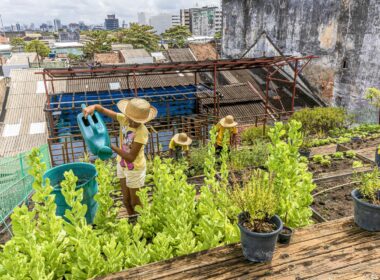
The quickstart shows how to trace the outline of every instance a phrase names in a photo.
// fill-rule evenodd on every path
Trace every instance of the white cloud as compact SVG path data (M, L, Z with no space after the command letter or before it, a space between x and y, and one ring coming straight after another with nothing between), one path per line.
M124 19L126 23L137 21L137 12L144 12L150 15L161 13L166 13L179 14L179 9L194 7L198 2L198 6L213 5L218 5L221 0L126 0L65 0L61 1L51 0L0 0L0 11L5 26L18 23L23 24L28 24L33 23L37 25L48 21L53 22L54 18L60 18L63 24L67 24L73 22L83 21L87 24L102 24L107 14L115 13L121 24Z

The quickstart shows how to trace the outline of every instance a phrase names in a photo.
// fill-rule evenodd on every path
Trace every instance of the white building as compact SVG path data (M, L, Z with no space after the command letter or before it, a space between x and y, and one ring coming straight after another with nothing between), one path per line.
M38 62L37 53L34 52L28 53L19 52L21 53L12 53L12 55L2 67L3 69L3 73L5 77L10 77L10 73L12 69L29 69L30 67L30 63Z
M181 25L180 15L172 15L172 26L177 26Z
M137 14L138 18L138 24L142 25L146 25L147 23L146 18L146 14L144 12L140 12Z
M172 26L172 15L163 13L155 16L152 16L150 19L149 24L154 27L154 29L157 33L158 34L162 34L166 30Z

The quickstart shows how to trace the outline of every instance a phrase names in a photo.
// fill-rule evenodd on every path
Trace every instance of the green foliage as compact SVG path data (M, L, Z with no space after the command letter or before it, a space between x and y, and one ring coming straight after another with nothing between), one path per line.
M189 160L189 164L191 167L193 171L193 174L191 175L198 175L203 174L204 166L205 162L205 158L207 155L207 146L200 146L202 147L195 148L191 148L190 156Z
M265 165L269 154L267 142L259 139L254 141L254 144L248 148L244 148L240 150L235 150L231 151L230 156L230 168L234 170L241 171L246 169L250 167L259 167Z
M187 26L177 25L179 26L174 26L168 29L162 34L162 38L165 40L169 41L169 45L170 47L177 46L181 48L185 46L187 38L191 36L191 33Z
M228 156L226 139L221 158L221 171L222 181L216 180L215 143L215 135L213 141L209 144L205 168L208 177L197 199L194 187L188 184L185 172L187 165L181 164L174 165L170 160L162 161L158 158L154 159L152 177L154 191L151 199L148 195L149 188L140 189L139 195L143 206L136 209L141 213L135 226L124 219L116 219L117 209L110 195L113 188L114 172L112 164L96 160L99 192L95 198L98 202L98 211L95 219L96 223L95 227L86 224L85 214L87 206L81 204L84 190L76 188L77 178L72 171L65 172L61 187L66 202L70 207L65 214L65 220L55 215L56 207L49 180L41 181L46 168L41 161L38 150L34 150L30 157L31 174L35 177L33 200L36 206L30 212L25 205L15 210L12 216L14 236L3 248L0 254L0 279L88 279L108 274L132 267L194 252L239 241L239 231L235 221L239 209L232 204L227 192L227 185L228 170L226 161Z
M300 227L311 223L311 217L312 213L309 207L313 200L311 193L315 186L312 181L312 175L308 170L307 163L301 162L298 150L302 143L301 123L291 119L288 129L288 134L281 122L277 122L274 127L270 130L269 134L272 143L269 146L270 153L267 164L269 171L275 175L274 182L275 190L278 196L278 208L276 212L281 218L285 224L291 227ZM286 142L281 139L286 137Z
M10 40L10 42L11 46L19 49L19 51L24 48L26 44L24 40L22 38L18 37L15 37Z
M70 53L69 52L68 57L71 62L76 62L80 60L81 58L81 56L79 55L77 55Z
M112 51L111 44L114 40L108 35L110 34L106 31L97 30L95 31L90 31L86 33L87 37L88 37L89 41L85 43L84 48L84 53L87 58L93 58L95 53L103 53Z
M300 110L296 112L292 115L291 120L296 120L301 122L303 126L303 131L308 134L322 134L327 135L330 130L337 128L342 128L346 126L349 122L349 118L345 110L341 108L329 107L318 107L314 108L307 108Z
M243 144L246 145L253 145L257 139L261 139L267 141L269 141L270 140L268 134L270 127L267 126L264 132L264 126L260 126L256 127L254 126L244 130L241 134L241 139Z
M312 159L313 161L313 162L317 163L321 163L321 162L324 158L324 156L322 155L316 154L318 155L314 155Z
M214 38L216 40L221 40L222 36L222 35L221 31L217 31L216 33L215 31Z
M116 35L118 42L123 43L131 44L135 49L139 48L143 48L149 52L155 51L158 49L159 37L155 32L153 26L144 25L140 25L136 23L131 23L129 28L120 30Z
M359 168L363 167L363 162L359 160L358 161L354 161L352 165L352 168Z
M367 89L365 96L365 97L370 103L372 105L378 108L380 108L380 90L376 88L372 87L374 88L371 88Z
M368 173L361 173L363 174L357 176L358 181L360 182L358 188L363 198L374 204L375 204L379 205L380 203L379 190L380 192L380 172L378 168L374 168L372 172Z
M43 57L47 57L48 56L50 52L50 48L45 45L42 41L37 40L33 40L31 41L25 45L25 51L28 52L36 52L39 56Z
M332 153L332 158L335 159L344 159L344 153L342 152L337 152L333 154Z
M255 225L272 217L275 215L277 208L277 196L275 192L275 188L272 175L259 169L258 169L253 172L251 179L241 188L240 186L236 186L230 193L231 198L233 203L239 208L240 212L248 212L250 217L251 224Z
M345 152L345 156L348 158L355 158L356 156L356 152L351 150Z

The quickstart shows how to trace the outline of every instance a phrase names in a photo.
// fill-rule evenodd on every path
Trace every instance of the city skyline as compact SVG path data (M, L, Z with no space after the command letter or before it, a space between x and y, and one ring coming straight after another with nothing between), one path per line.
M59 19L61 23L66 25L70 23L82 21L90 25L103 24L107 14L115 14L120 21L131 22L137 22L137 13L144 12L149 16L162 13L179 14L179 10L185 8L217 5L221 4L219 0L178 0L174 2L169 0L161 0L129 1L116 0L112 1L108 0L86 0L80 1L68 0L63 3L59 3L48 0L40 0L37 6L35 1L31 0L1 0L0 7L1 15L4 27L19 24L29 26L32 22L36 27L44 23L53 23L54 19ZM89 7L91 7L91 11L89 13Z

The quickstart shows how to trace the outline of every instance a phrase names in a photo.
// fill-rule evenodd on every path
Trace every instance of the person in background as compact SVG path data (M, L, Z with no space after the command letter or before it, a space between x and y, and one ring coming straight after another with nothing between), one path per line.
M223 146L223 140L225 131L229 130L230 136L230 141L226 144L228 144L228 150L230 150L230 146L235 147L236 147L236 140L238 131L237 128L237 124L239 124L235 121L233 116L229 115L223 118L222 118L216 126L217 131L216 146L216 155L218 155L219 156L222 150Z
M138 98L134 98L129 100L121 100L116 104L121 114L105 108L98 104L86 107L83 111L85 117L92 114L96 111L117 121L120 123L119 142L120 146L118 147L111 145L112 150L118 154L117 161L117 176L120 180L120 183L123 196L123 202L129 215L136 215L135 208L140 202L137 192L140 188L144 186L146 174L146 161L144 153L144 146L147 145L149 132L145 124L156 117L157 113L157 109L150 105L146 100Z
M184 156L189 157L190 146L192 142L192 138L188 137L186 133L178 133L173 136L169 144L170 157L174 157L175 160L178 160L184 157Z

